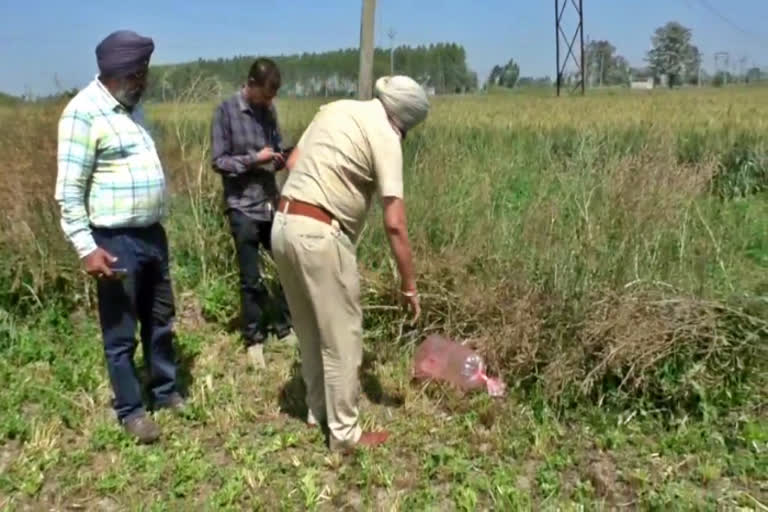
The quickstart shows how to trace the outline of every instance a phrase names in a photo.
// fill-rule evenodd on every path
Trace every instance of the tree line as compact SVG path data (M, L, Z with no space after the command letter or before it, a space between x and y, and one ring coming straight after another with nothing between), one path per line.
M478 85L477 75L468 69L465 49L457 43L439 43L426 46L400 46L392 50L377 48L374 53L374 73L376 77L388 75L393 64L396 73L410 75L436 93L468 92L476 89ZM356 93L359 64L359 50L352 48L333 51L270 57L279 65L283 81L281 94L301 96L351 96ZM218 85L208 89L226 94L234 90L244 82L255 57L242 55L230 58L208 59L173 65L151 66L152 82L147 93L147 98L153 100L168 100L176 97L201 77Z
M22 99L5 93L0 92L0 106L11 106L16 104L20 102Z
M702 54L694 43L692 30L677 22L672 21L656 29L651 37L651 47L646 56L646 67L632 68L627 59L617 53L617 48L608 40L599 40L589 41L584 48L585 79L588 87L605 86L629 86L631 81L652 79L655 83L672 87L686 85L709 84L719 86L737 82L756 83L768 79L768 74L755 67L750 68L741 76L736 76L728 71L716 70L714 74L707 74L702 68ZM504 87L509 88L531 85L531 79L520 78L521 69L514 59L510 59L506 65L494 67L486 83L487 87ZM549 84L550 80L545 77L533 81L533 83ZM573 74L562 77L566 81L574 79Z
M701 84L719 86L735 83L753 84L768 81L768 73L755 66L738 73L732 70L716 70L711 75L702 68L702 54L694 43L691 29L673 21L656 29L651 36L651 50L646 54L646 66L634 68L617 50L616 46L607 40L592 40L585 45L584 61L587 86L627 86L634 80L653 80L656 84L674 86ZM430 91L439 94L475 91L479 86L477 75L468 68L464 46L450 42L416 46L403 45L393 49L377 48L374 53L374 76L379 77L393 72L413 76ZM355 47L333 51L272 56L281 69L283 80L281 94L300 96L352 96L356 94L360 52ZM229 94L243 83L255 56L238 55L230 58L204 59L174 65L155 65L150 68L152 76L146 96L148 100L165 101L184 96L192 88L202 96L213 97ZM525 76L516 60L512 58L502 65L496 65L482 84L482 88L551 87L554 81L549 77ZM0 106L20 101L44 101L75 95L77 88L44 97L26 97L18 98L0 93ZM562 78L567 82L575 79L575 74L568 74ZM198 96L186 99L206 99Z

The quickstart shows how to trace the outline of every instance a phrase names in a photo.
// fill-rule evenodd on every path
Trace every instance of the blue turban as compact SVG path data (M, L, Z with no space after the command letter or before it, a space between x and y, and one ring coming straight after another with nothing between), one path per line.
M111 33L96 48L97 63L101 74L105 76L120 77L129 75L142 70L148 65L150 57L154 49L154 44L151 38L143 37L132 31L122 30Z

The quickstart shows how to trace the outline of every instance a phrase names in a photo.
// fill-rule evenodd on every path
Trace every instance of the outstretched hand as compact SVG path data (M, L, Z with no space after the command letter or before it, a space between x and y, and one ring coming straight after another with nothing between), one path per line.
M402 305L408 310L412 313L412 321L413 323L417 322L421 315L420 299L417 291L413 290L401 292L402 301Z

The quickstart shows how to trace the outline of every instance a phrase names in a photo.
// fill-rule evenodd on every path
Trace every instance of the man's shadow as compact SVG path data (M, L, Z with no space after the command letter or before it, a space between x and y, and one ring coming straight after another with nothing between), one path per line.
M242 331L242 318L239 312L233 315L226 321L224 325L224 329L227 334L231 334Z
M398 408L403 406L405 401L403 394L390 392L386 391L383 387L380 380L374 371L374 367L377 360L377 356L374 352L364 351L360 374L361 385L362 391L366 396L370 402L387 407L394 408Z
M390 393L385 391L378 377L373 371L376 355L372 352L364 351L363 359L359 375L362 393L374 404L395 408L401 407L405 400L402 394ZM306 389L301 373L301 364L298 359L292 366L289 379L282 388L280 394L280 408L281 412L302 421L306 421L308 412L305 399L306 395Z
M278 282L271 279L265 279L263 283L265 287L265 292L270 299L270 306L263 311L265 325L273 325L275 321L281 314L287 316L290 321L290 316L284 293ZM243 328L242 307L239 301L237 307L227 318L217 318L212 315L204 316L207 321L221 325L227 334L232 334L242 332ZM272 258L269 252L263 252L261 258ZM238 287L237 294L242 293Z
M189 396L189 391L192 387L194 380L193 371L196 359L199 354L199 352L188 351L183 345L176 344L177 372L177 380L180 394L184 397Z

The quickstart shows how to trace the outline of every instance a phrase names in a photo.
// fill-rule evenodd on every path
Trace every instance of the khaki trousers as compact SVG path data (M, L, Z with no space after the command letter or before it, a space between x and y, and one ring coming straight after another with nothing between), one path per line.
M306 402L311 415L318 421L326 420L330 431L330 448L335 449L351 447L359 440L361 433L359 422L358 402L360 389L358 372L362 361L362 311L360 303L360 284L354 247L350 240L339 228L337 223L329 225L307 217L277 212L272 230L272 246L273 256L289 307L300 348L302 374L307 390Z

